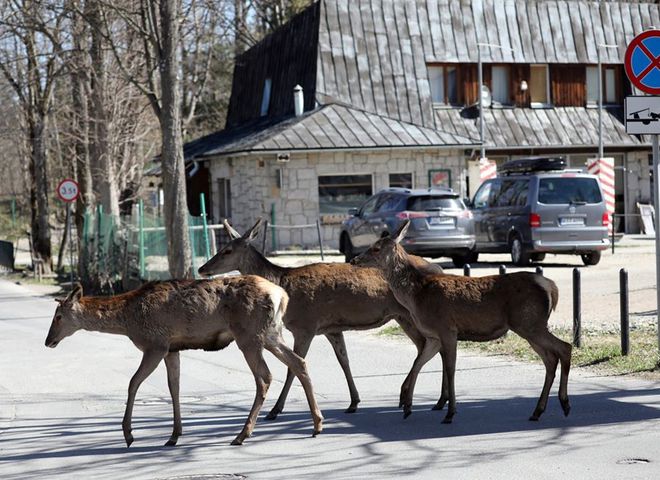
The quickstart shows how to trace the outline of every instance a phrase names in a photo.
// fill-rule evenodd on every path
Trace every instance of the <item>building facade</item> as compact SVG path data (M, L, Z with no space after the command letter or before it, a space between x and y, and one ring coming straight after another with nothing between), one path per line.
M633 92L621 68L626 45L635 35L660 22L660 8L656 3L543 0L320 0L237 59L226 129L185 145L186 161L204 163L209 173L211 210L214 220L229 218L241 230L260 217L268 218L275 225L311 225L321 219L325 245L337 247L339 223L351 207L359 206L369 195L389 186L425 187L448 186L469 197L479 184L478 161L480 151L478 61L482 62L489 105L484 111L484 145L487 157L498 162L531 155L564 155L572 168L586 168L587 160L596 156L599 141L598 64L602 66L604 156L615 158L617 213L637 213L636 204L651 202L650 139L624 133L622 99ZM274 247L314 246L317 230L277 228ZM634 217L621 222L620 229L634 233L639 227Z

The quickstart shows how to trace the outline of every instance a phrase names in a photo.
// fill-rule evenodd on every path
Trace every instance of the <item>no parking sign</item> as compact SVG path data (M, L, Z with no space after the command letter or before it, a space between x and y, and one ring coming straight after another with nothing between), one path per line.
M640 90L651 95L660 95L660 30L648 30L635 37L629 44L626 50L624 60L625 70L628 77L632 84Z

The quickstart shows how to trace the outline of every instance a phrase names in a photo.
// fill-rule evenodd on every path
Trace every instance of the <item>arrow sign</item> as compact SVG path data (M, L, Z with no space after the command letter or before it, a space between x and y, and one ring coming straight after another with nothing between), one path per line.
M648 94L655 95L660 95L660 30L650 30L642 33L634 38L629 44L626 50L624 61L625 70L628 77L632 84L640 90Z

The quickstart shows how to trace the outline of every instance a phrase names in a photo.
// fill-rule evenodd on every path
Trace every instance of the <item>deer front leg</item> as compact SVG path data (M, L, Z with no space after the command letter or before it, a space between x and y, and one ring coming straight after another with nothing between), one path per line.
M442 339L442 356L444 368L444 373L447 380L448 406L448 410L446 415L442 422L443 423L447 424L451 423L456 412L455 384L454 380L455 374L457 351L457 336L455 332L448 332Z
M294 375L290 368L287 371L287 376L282 390L277 400L275 405L267 415L265 420L274 420L282 412L290 389L294 378ZM294 336L294 352L303 359L308 352L314 335L309 335L306 333L293 332Z
M271 341L266 344L266 348L281 361L287 365L291 371L293 371L301 383L304 389L314 424L314 428L313 437L322 432L323 428L323 417L316 402L311 381L306 366L305 360L298 356L290 349L286 345L280 336L276 341Z
M442 386L441 395L437 403L432 408L432 410L442 410L449 398L447 376L446 363L444 360L442 363L443 367Z
M343 333L339 332L325 335L333 348L347 381L349 389L351 402L345 413L352 413L356 412L360 399L350 368L348 356Z
M160 362L167 354L167 349L160 350L148 350L144 351L141 363L136 372L131 379L129 383L127 404L122 424L123 434L128 448L134 440L132 433L132 415L134 403L137 391L142 382L152 373Z
M179 352L171 352L164 358L167 371L168 385L172 400L173 406L173 411L174 419L172 435L165 445L166 446L175 446L178 440L178 438L182 433L182 427L180 407L179 396L180 374L180 359Z
M244 426L242 430L239 434L231 443L231 445L242 445L245 439L251 436L253 430L257 419L258 414L264 402L266 394L272 380L272 376L263 358L263 348L261 344L250 342L239 346L254 376L256 385L256 390L254 402Z
M409 373L402 385L400 399L400 407L403 407L404 413L404 418L407 418L412 412L413 393L418 374L423 366L440 350L441 344L440 340L432 338L426 338L426 341L422 350L417 356Z

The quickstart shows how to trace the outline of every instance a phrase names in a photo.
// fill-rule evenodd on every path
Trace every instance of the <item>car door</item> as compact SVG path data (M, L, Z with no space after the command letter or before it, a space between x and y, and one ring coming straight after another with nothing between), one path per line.
M493 235L493 243L496 248L501 251L508 251L511 232L515 230L525 237L523 241L529 240L525 234L525 227L528 221L525 208L527 196L528 179L505 179L501 180L501 186L498 195L494 200L495 204L492 211Z
M353 227L351 238L354 247L359 251L363 250L373 243L371 240L373 236L372 231L373 214L375 213L381 198L381 195L375 195L365 202L358 213L356 220Z
M477 248L478 251L493 251L497 249L497 242L495 236L496 220L497 216L496 207L496 201L500 192L501 182L499 179L492 179L485 182L475 195L473 203L474 207L473 211L475 223L475 233Z

